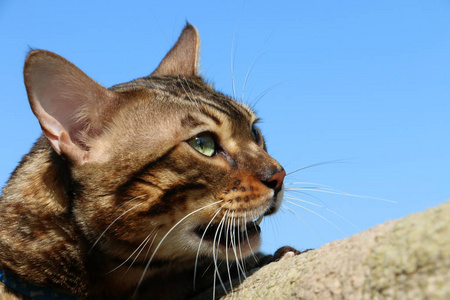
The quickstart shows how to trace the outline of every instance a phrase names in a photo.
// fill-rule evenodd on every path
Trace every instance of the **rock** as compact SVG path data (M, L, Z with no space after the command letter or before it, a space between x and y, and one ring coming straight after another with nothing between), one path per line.
M387 222L345 239L329 243L318 249L309 251L298 256L271 263L257 271L222 299L318 299L322 300L335 299L450 299L450 201L439 206L396 220Z

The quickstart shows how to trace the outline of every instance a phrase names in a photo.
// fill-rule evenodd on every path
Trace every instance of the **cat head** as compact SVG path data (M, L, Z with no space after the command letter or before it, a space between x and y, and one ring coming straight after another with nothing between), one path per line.
M199 37L196 29L188 24L173 47L152 74L108 89L95 82L75 66L60 56L46 51L32 51L25 62L24 76L30 104L52 149L61 157L64 165L71 178L70 194L75 220L91 245L109 255L124 260L140 249L135 261L147 261L149 253L153 261L182 260L194 258L198 255L223 258L236 259L249 255L260 246L260 230L258 224L263 216L273 214L280 206L285 172L279 163L266 152L264 139L257 126L258 118L248 106L216 91L199 76L197 70Z

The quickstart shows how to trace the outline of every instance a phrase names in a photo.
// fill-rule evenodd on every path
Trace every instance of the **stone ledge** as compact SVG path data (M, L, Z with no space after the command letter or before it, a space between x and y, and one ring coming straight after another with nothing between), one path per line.
M351 299L450 299L450 201L439 206L396 220L387 222L345 239L329 243L318 249L265 266L249 277L231 293L220 299Z

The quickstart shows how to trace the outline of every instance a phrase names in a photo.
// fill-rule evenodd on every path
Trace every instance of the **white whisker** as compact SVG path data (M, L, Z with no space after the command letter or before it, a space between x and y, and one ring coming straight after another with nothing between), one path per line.
M253 60L246 74L243 85L242 89L241 98L241 102L245 101L244 100L244 93L246 89L246 84L247 86L248 79L256 63L261 56L261 52L264 47L265 47L267 43L270 39L273 33L273 30L268 36L264 42L260 47L257 52L257 54Z
M234 73L234 60L236 53L237 46L235 46L235 42L236 32L234 32L232 41L230 57L230 64L232 80L232 85L233 99L236 99L235 78Z
M240 100L242 103L244 100L244 94L246 87L248 79L254 67L256 62L259 58L260 57L256 57L252 62L248 71L245 77L242 89Z
M157 234L156 232L146 252L146 254L143 261L145 261L147 258L150 252L151 248L153 244L156 239L157 235Z
M198 262L199 254L202 243L204 239L204 237L208 229L218 214L219 214L223 207L220 207L217 211L213 216L210 221L207 225L204 231L200 240L199 245L197 251L196 258L194 266L193 286L195 290L196 281L196 277Z
M241 267L240 268L242 272L244 279L248 276L246 274L247 272L246 267L244 262L244 258L242 253L242 249L241 242L238 242L240 243L238 245L239 249L240 259L238 259L240 262ZM241 237L241 232L240 228L241 224L239 222L238 224L238 241L241 241L241 240L243 237ZM244 223L243 225L244 227L246 223ZM241 281L240 279L240 283L242 283ZM246 230L246 229L247 228L243 229Z
M236 219L234 217L234 213L233 211L233 215L232 234L232 244L233 252L235 256L236 260L236 266L238 278L239 282L242 283L242 281L240 273L242 270L242 269L239 257L237 253L236 241L236 237L238 238L237 243L238 241L238 245L240 245L239 233L240 223L238 219L237 223L238 221L237 229L238 227L238 232L236 235L236 222L235 224ZM245 277L245 271L244 273L244 279Z
M291 201L285 200L285 202L286 202L304 209L305 210L319 217L324 220L328 223L334 227L339 231L344 234L347 234L342 230L335 224L325 217L318 213L312 210L307 208L307 207L300 205Z
M327 206L318 205L318 204L303 200L303 199L298 198L289 196L285 196L286 200L287 199L298 201L303 203L312 205L318 207L327 211L333 214L339 218L343 220L349 224L357 230L360 231L361 229L359 228L353 223L349 220L343 216L339 214L333 210L326 207Z
M309 225L303 218L301 215L294 210L287 206L283 204L281 208L284 209L285 209L292 214L302 222L304 226L306 226L309 230L313 232L316 238L319 237L317 230L316 230L310 226Z
M330 186L329 186L321 184L310 182L292 182L290 183L284 183L285 187L287 185L292 185L305 184L317 186L329 188L333 188Z
M311 191L325 193L339 195L353 197L370 199L384 201L384 202L397 203L397 202L392 200L380 198L361 195L353 194L329 188L304 187L300 187L298 188L288 188L284 190L289 191Z
M184 78L178 78L178 80L180 83L180 84L189 100L194 103L198 111L201 112L199 101L200 100L196 100L196 99L193 95L192 89L191 89L187 80L183 77ZM190 92L190 95L188 92L185 88L181 79L185 82Z
M259 101L270 92L274 89L286 83L286 81L282 81L284 82L280 82L266 89L261 93L253 100L250 103L250 107L254 108Z
M228 275L228 279L230 284L231 290L233 289L231 276L230 267L228 245L228 241L230 236L231 226L231 221L232 221L234 216L234 211L231 216L231 219L229 218L227 218L226 222L225 235L226 233L225 242L225 250L227 271ZM233 242L231 241L230 241L231 243Z
M134 297L135 296L139 287L142 283L145 277L146 269L147 271L156 253L160 247L161 245L170 233L181 223L189 217L194 214L200 211L223 201L224 200L220 200L195 210L191 212L178 221L163 237L156 247L144 269L143 273L141 276L136 288Z
M283 198L292 200L296 200L300 202L314 206L325 209L327 208L323 205L319 204L309 201L299 198L294 197L289 195L286 193L285 194L283 197Z
M128 258L116 267L104 274L107 275L111 273L112 273L121 267L128 262L135 253L139 251L132 263L134 263L134 262L139 255L146 243L147 241L150 237L150 235L148 235L141 243L128 257ZM131 264L125 273L126 274L131 267L132 264ZM141 249L141 251L138 250ZM142 249L141 248L142 246Z
M145 243L139 252L135 257L126 271L125 273L126 275L135 262L141 254L150 241L152 234L153 236L153 238L148 248L145 256L143 260L144 261L145 261L153 243L156 237L156 233L154 236L153 233L155 232L155 228L146 238L144 241L145 241Z
M250 243L250 239L249 238L247 229L245 229L246 239L250 250L253 257L255 261L256 262L260 261L259 260L255 254L255 252L252 248ZM244 218L244 222L245 224L249 223L247 221L247 214L245 211Z
M111 223L102 233L93 244L90 249L89 252L93 251L92 250L97 244L104 235L115 222L125 215L131 211L144 204L145 203L141 203L139 204L138 204L129 209L120 215L114 220ZM146 196L148 195L142 195L129 200L129 202L130 202L136 199L141 198Z
M226 211L226 212L219 223L214 236L213 243L213 257L215 269L214 272L213 296L213 300L215 297L215 293L216 279L218 278L223 289L225 293L227 293L226 288L220 274L219 267L218 263L217 265L219 247L221 235L222 233L224 221L227 217L227 215L229 211ZM217 242L217 251L216 248L216 240ZM217 237L218 233L220 235Z
M297 169L286 174L286 176L288 176L303 170L314 167L324 165L338 163L348 160L349 159L336 159L338 160L323 161L325 162L316 163L308 165L305 166Z

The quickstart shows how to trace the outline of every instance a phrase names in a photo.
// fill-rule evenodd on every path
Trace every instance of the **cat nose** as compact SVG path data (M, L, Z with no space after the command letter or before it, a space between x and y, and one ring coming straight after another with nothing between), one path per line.
M283 184L283 181L286 175L286 173L284 169L282 169L276 171L267 177L269 177L269 178L265 180L261 180L262 182L263 183L268 187L275 190L275 191L279 191L281 188Z

